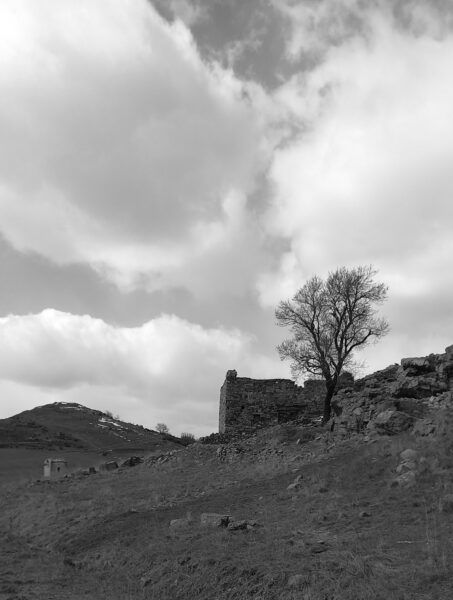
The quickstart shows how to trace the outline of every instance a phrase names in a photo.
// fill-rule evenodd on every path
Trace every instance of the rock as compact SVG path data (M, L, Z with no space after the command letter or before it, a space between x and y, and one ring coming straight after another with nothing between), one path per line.
M403 462L402 462L397 466L396 471L398 473L402 473L405 471L415 471L417 468L417 463L413 461L405 461Z
M228 530L233 530L231 531L240 530L246 530L248 526L248 521L246 520L239 520L237 521L230 521L227 526Z
M409 416L394 410L385 410L377 415L373 422L373 427L378 433L382 433L390 435L394 435L410 428L414 420Z
M295 491L301 487L302 483L302 475L298 475L294 481L290 484L287 486L287 490L290 491Z
M187 518L177 518L179 519L174 519L170 521L169 526L170 529L177 530L186 529L189 525L190 524Z
M310 547L310 552L313 554L317 554L322 553L328 550L330 548L329 547L325 542L321 541L319 542L313 543Z
M364 510L359 513L359 517L362 518L366 518L371 517L371 514L368 512Z
M417 460L418 456L418 452L416 450L410 449L406 449L400 453L400 458L404 461L413 461Z
M232 519L231 515L228 515L216 513L202 513L200 516L200 522L202 526L213 528L223 527L227 527L229 523Z
M118 469L118 463L115 461L108 461L100 465L100 470L110 471L113 470Z
M131 456L122 463L122 466L127 467L133 467L141 463L143 463L144 459L143 457L137 456Z
M415 473L412 471L408 471L400 475L391 482L392 487L398 486L408 488L406 487L411 487L415 485L416 477Z
M441 499L440 506L441 511L447 513L453 513L453 494L447 494Z
M418 420L415 424L413 430L413 435L425 436L429 436L435 433L436 429L436 425L431 418L424 418L426 419Z
M401 365L404 370L409 375L413 376L432 371L434 370L433 362L429 360L429 357L422 357L420 358L405 358L401 360Z

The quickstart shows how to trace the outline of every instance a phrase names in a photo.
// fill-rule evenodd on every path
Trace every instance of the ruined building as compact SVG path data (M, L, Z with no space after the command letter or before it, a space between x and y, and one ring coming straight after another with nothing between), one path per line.
M52 478L58 478L62 477L68 473L67 462L65 459L59 458L48 458L44 460L43 471L43 475L45 479Z
M332 400L332 417L330 427L340 436L361 433L372 435L376 433L390 435L406 430L412 430L419 435L428 435L440 427L439 422L451 430L452 425L443 412L453 409L453 345L446 348L444 353L414 358L403 358L400 364L395 364L355 381L350 374L345 373L338 389ZM228 371L220 395L220 408L219 429L220 433L250 433L257 429L301 417L309 420L322 414L324 395L324 382L309 380L302 386L297 386L292 380L280 379L256 380L237 376L236 371Z
M260 428L288 421L300 416L310 419L318 417L322 414L325 391L324 381L316 380L307 380L303 386L296 385L292 380L282 379L267 379L259 380L243 377L237 377L236 370L231 370L226 373L226 378L220 393L219 432L224 433L248 433ZM352 376L348 373L343 376L345 381L353 381Z

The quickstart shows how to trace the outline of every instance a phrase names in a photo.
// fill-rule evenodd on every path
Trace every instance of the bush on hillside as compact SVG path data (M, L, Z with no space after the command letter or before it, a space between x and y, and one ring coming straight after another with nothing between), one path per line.
M189 445L195 442L195 438L194 434L187 432L182 432L180 436L180 441L184 443L185 445Z

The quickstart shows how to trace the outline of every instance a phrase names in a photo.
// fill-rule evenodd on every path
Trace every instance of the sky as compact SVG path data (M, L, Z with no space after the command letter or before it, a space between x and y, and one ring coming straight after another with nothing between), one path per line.
M280 300L290 298L313 274L323 277L339 266L374 265L390 296L381 310L392 328L386 339L360 353L364 375L406 357L438 353L453 342L453 3L443 0L221 0L1 0L0 11L0 419L52 401L77 402L152 428L163 421L176 436L185 431L200 436L217 430L219 391L227 370L236 369L239 375L259 378L290 377L289 365L280 361L275 347L288 333L275 325L274 309Z

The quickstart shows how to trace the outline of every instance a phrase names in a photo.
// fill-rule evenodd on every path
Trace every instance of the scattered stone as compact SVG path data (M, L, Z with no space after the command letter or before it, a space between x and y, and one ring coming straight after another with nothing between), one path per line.
M202 513L200 516L200 522L202 526L213 528L227 527L229 523L232 519L231 515L228 515L216 513Z

